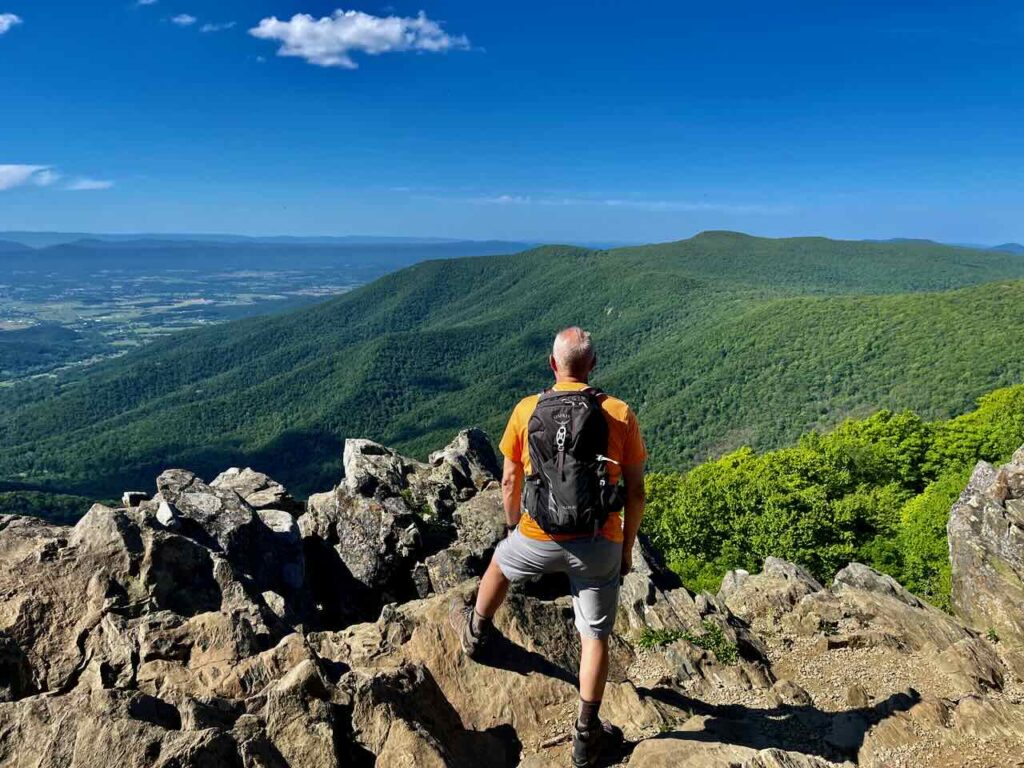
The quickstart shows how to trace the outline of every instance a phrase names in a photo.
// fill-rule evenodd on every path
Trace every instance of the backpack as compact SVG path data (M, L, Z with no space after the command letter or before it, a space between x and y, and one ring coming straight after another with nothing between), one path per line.
M528 422L528 444L532 472L525 479L523 490L523 505L542 530L550 534L597 534L610 513L623 508L623 495L620 488L609 484L607 475L608 425L600 403L604 393L592 388L575 391L547 390L540 395L535 409Z

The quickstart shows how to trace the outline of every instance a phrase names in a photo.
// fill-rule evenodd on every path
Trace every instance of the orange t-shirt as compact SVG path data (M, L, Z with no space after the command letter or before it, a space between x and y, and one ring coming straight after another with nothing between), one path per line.
M641 436L636 416L625 402L614 397L604 396L601 403L609 429L607 456L622 465L643 464L648 456ZM527 437L529 420L536 406L539 396L535 394L521 400L514 409L500 443L500 451L510 460L523 465L525 476L532 472ZM532 539L561 541L579 538L580 534L548 534L533 520L527 511L523 510L518 530L525 536ZM600 533L607 540L619 542L623 540L621 513L610 514ZM564 382L553 385L555 391L569 391L585 389L589 385L579 382ZM617 483L621 474L620 466L610 462L607 466L609 483Z

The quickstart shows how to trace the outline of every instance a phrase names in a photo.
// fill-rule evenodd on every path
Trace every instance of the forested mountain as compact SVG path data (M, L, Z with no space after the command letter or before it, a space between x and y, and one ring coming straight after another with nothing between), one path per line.
M548 383L545 358L554 331L575 322L594 330L601 358L595 384L621 395L637 407L656 468L680 468L745 444L764 449L789 443L805 431L884 408L913 408L925 418L943 418L965 411L985 391L1024 380L1024 260L1012 255L918 242L868 243L809 238L770 240L714 231L677 243L602 251L550 246L508 257L467 258L419 263L338 298L293 313L184 332L78 374L0 391L0 478L8 487L103 497L145 482L164 466L187 466L203 474L246 463L268 472L301 493L326 488L337 478L341 445L345 436L368 436L419 454L447 440L456 429L476 423L497 435L517 398Z

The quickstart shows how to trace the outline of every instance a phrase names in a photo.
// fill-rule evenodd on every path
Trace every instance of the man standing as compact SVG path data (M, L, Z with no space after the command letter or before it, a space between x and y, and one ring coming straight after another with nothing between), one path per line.
M470 658L479 653L493 630L492 619L506 596L510 582L559 571L569 575L576 625L581 637L579 715L573 726L573 766L591 766L597 761L604 737L618 730L598 717L608 672L608 641L615 621L621 578L632 568L631 553L644 511L643 470L646 452L635 415L626 403L589 387L588 381L597 361L590 334L575 326L557 334L549 361L556 381L550 391L524 398L514 409L499 447L504 456L502 491L509 536L499 544L482 579L474 606L453 603L450 618L464 651ZM618 482L624 480L624 497Z

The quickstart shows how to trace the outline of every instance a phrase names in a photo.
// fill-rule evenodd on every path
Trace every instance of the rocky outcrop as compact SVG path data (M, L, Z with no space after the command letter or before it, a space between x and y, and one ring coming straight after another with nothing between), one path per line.
M414 509L426 515L448 519L459 502L465 501L497 481L501 472L491 444L485 433L478 429L462 430L446 448L430 455L428 463L414 461L370 440L354 439L346 441L343 460L345 478L344 485L353 494L381 499L400 494Z
M304 505L290 496L284 487L266 475L249 468L230 468L216 477L210 484L214 488L221 488L232 490L245 500L248 505L257 510L282 510L298 517L304 510Z
M424 564L427 578L417 590L421 597L432 591L443 592L474 576L482 574L496 545L506 534L504 509L500 489L495 488L481 492L459 507L453 514L455 538L447 547L426 558Z
M977 465L964 492L952 511L948 526L948 532L952 569L952 598L956 613L975 628L985 631L991 630L1003 640L1024 647L1024 448L1016 453L1010 463L997 469L984 461Z
M753 576L743 570L729 571L724 578L718 596L736 615L746 620L756 617L771 622L788 612L804 597L822 590L822 585L800 566L770 556L765 560L762 572Z
M0 766L121 766L291 768L330 766L567 766L566 728L576 705L576 673L580 649L569 598L558 580L513 589L495 621L499 634L477 662L463 659L446 621L451 601L470 599L491 553L505 532L496 463L485 436L471 429L421 463L366 440L346 444L344 482L300 508L276 481L250 469L230 469L208 484L184 469L161 473L154 494L132 493L120 509L96 505L72 528L23 517L0 516ZM760 573L730 572L717 595L688 593L641 536L633 553L634 570L624 579L613 638L611 671L602 714L622 726L627 740L604 764L730 768L799 768L1014 765L1024 744L1023 655L928 605L883 574L856 563L841 570L827 589L795 564L769 558Z

